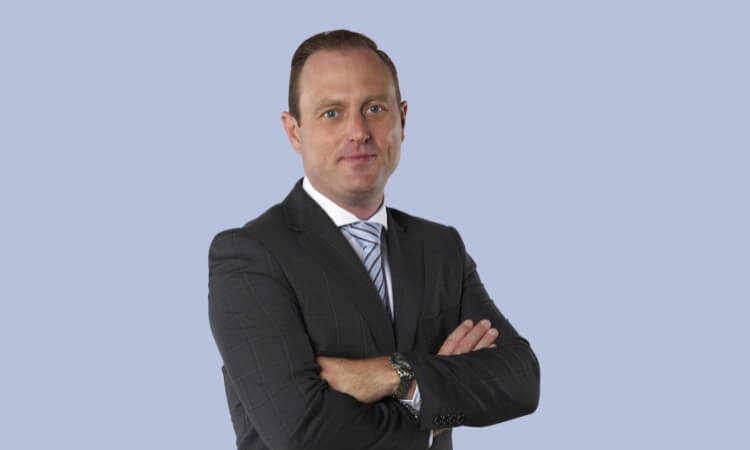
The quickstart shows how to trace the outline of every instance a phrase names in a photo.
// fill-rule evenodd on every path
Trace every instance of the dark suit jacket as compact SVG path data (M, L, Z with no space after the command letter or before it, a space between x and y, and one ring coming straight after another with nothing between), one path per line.
M224 363L225 388L239 449L426 449L430 429L457 425L486 426L535 411L539 393L539 366L530 346L501 314L487 294L456 230L389 208L386 241L392 276L395 318L392 324L361 261L329 217L302 189L300 180L285 200L241 228L223 231L214 238L209 253L209 313L211 328ZM320 378L315 356L365 358L385 355L401 351L413 365L423 402L417 419L397 400L387 398L372 404L362 404L350 396L333 390ZM435 356L444 339L461 321L469 318L477 321L487 317L499 331L497 347L455 356ZM437 436L432 448L452 449L450 431Z

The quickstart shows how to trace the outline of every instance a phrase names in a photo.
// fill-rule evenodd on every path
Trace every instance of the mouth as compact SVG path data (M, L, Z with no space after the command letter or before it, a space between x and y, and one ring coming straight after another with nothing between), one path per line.
M341 157L340 160L341 161L352 163L363 163L368 162L377 158L377 154L360 153L362 154L353 154Z

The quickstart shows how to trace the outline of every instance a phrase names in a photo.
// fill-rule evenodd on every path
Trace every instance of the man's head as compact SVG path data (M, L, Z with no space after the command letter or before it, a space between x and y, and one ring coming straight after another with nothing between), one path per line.
M302 43L293 56L289 89L289 111L282 114L284 128L295 150L302 156L305 172L314 187L343 207L368 210L380 203L385 183L398 165L407 109L406 102L401 102L396 70L390 58L365 36L345 29L315 35Z

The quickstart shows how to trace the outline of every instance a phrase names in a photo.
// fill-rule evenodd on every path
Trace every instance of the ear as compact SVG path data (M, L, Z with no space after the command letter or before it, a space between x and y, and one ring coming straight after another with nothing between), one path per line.
M292 146L297 153L300 153L301 149L301 141L299 133L299 126L297 121L288 111L284 111L281 116L282 123L283 127Z
M405 130L406 117L408 106L407 101L403 100L400 104L399 106L400 112L400 118L402 130L402 135L401 140L403 141L405 137L404 128Z

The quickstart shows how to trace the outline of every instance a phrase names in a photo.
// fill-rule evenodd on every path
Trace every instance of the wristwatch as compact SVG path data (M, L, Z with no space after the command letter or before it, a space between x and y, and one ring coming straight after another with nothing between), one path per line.
M414 378L414 371L410 364L401 353L395 352L391 354L390 360L390 364L397 373L400 379L398 387L392 396L397 399L401 399L405 397L408 392L411 382Z

